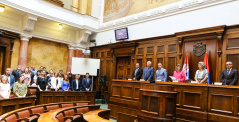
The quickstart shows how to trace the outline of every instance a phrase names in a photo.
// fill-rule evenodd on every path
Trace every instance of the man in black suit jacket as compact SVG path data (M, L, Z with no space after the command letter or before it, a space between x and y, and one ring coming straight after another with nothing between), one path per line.
M237 70L232 68L233 66L232 62L231 61L227 61L226 64L227 69L224 69L221 74L221 79L222 85L237 85L238 79L238 72Z
M132 75L132 79L135 80L140 80L143 73L143 70L140 68L139 63L136 63L136 70L135 68Z
M72 82L72 91L81 91L82 89L82 83L80 79L79 80L80 76L78 73L76 76L76 80L75 78Z
M17 70L14 70L12 73L13 77L14 75L15 81L15 82L18 81L19 76L24 72L21 70L21 66L19 64L17 67Z

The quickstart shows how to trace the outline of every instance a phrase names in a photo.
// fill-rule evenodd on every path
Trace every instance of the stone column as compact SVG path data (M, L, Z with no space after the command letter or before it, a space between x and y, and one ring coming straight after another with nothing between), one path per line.
M20 65L22 70L27 67L27 57L28 47L29 39L32 37L24 35L23 35L19 36L21 37L20 52L19 58L18 65Z
M80 49L76 49L75 52L75 57L84 58L84 54L82 50Z
M73 47L69 47L68 57L67 68L67 72L71 72L72 61L72 57L74 57L75 53L75 51Z

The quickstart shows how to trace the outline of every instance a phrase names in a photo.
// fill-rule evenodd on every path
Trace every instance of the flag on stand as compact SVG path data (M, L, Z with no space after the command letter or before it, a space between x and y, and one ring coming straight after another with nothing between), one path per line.
M205 65L205 69L207 69L208 73L208 80L207 78L208 84L211 84L210 77L210 71L209 67L208 58L207 52L206 52L204 60Z
M186 56L183 67L183 70L185 74L185 79L188 80L189 78L189 67L188 56L186 52Z

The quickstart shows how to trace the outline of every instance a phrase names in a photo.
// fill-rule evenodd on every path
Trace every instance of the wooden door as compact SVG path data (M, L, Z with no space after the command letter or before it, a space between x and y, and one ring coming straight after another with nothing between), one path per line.
M131 70L130 72L131 66L131 57L119 57L117 58L116 77L118 79L125 79L123 80L131 78Z
M5 58L6 48L1 46L0 47L0 74L4 74L4 66Z

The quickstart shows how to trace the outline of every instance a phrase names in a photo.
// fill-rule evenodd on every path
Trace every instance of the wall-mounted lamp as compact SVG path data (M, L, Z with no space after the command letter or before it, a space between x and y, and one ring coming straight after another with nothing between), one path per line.
M61 24L59 24L59 29L62 29L63 27L63 25Z
M0 5L0 12L4 12L5 7Z

